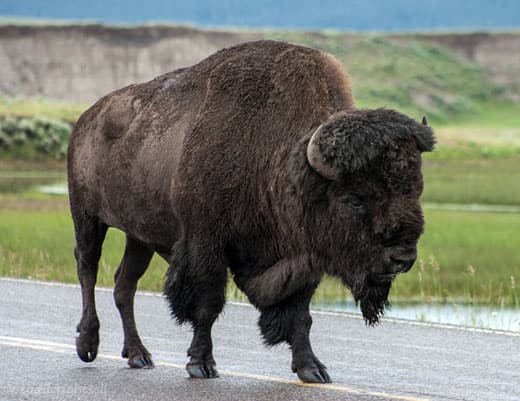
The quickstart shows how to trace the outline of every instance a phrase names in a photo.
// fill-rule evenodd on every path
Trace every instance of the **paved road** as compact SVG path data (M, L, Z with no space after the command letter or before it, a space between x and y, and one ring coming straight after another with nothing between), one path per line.
M290 370L290 353L285 345L269 349L263 348L256 324L258 314L252 307L245 305L227 305L224 314L215 325L214 334L215 355L221 378L213 380L189 380L185 371L186 352L190 339L190 329L177 327L169 317L165 301L157 294L141 293L136 298L136 314L142 337L154 357L157 367L152 370L131 370L119 356L122 340L122 331L110 290L98 290L98 310L102 324L100 352L95 363L85 364L76 357L73 344L75 327L80 315L80 291L76 286L6 279L0 279L0 348L2 364L0 375L0 400L237 400L409 400L487 400L520 401L520 333L469 329L392 320L385 320L378 328L367 328L358 316L320 313L314 313L314 326L311 334L315 351L327 365L334 383L330 385L300 385Z

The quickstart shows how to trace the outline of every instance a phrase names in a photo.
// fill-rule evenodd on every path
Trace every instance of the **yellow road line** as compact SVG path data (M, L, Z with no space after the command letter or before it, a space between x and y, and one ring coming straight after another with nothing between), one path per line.
M413 401L429 401L431 400L411 396L397 395L380 392L374 392L366 391L347 386L328 384L308 383L304 383L271 376L261 375L242 372L223 370L219 370L220 375L244 378L260 381L272 382L298 386L316 388L325 390L383 398L392 400ZM10 336L0 336L0 346L4 346L29 349L33 350L65 354L75 350L75 346L69 344ZM185 365L166 362L158 362L154 365L185 370ZM99 353L96 357L107 360L121 361L121 357L107 354Z

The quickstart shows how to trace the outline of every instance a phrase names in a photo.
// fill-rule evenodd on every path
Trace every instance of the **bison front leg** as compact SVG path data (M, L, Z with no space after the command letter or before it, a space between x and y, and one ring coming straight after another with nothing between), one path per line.
M259 321L259 325L263 336L267 344L272 345L285 341L290 345L292 352L292 369L298 376L301 381L311 383L330 383L331 381L326 368L315 355L312 349L309 336L312 320L309 310L310 301L316 287L312 286L302 290L276 305L266 308L260 308L261 314Z
M195 243L189 243L185 241L178 241L172 251L172 257L166 280L165 294L169 302L172 313L180 324L190 321L194 332L192 341L188 351L189 361L186 368L191 378L216 378L218 374L212 352L213 348L212 344L211 331L213 324L223 308L225 300L224 292L227 279L227 269L226 265L219 256L219 252L209 244Z
M327 383L331 381L325 366L318 359L314 354L310 343L309 334L312 323L312 319L309 312L309 305L313 294L322 277L320 272L312 267L312 256L306 254L281 260L259 275L251 277L236 275L235 282L244 291L251 301L262 312L258 323L265 341L268 345L274 345L286 341L290 346L293 354L292 369L303 382Z
M331 383L331 379L324 364L317 358L313 352L310 341L309 334L312 323L312 318L307 308L307 310L296 313L293 332L289 334L288 342L292 350L292 371L296 373L301 381L311 383Z

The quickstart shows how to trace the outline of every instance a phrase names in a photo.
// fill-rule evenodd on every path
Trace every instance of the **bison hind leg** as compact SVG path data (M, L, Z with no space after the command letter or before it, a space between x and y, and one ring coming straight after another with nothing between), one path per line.
M72 209L72 216L74 221L76 241L74 252L77 264L77 272L81 288L82 298L82 316L80 322L77 326L76 348L79 358L85 362L91 362L96 358L99 342L99 329L100 325L95 304L95 286L97 278L99 257L101 256L102 246L108 227L96 217L87 215L82 210L76 209Z
M124 345L122 353L122 358L128 358L128 365L133 368L153 368L154 366L150 353L142 343L137 330L134 314L134 299L138 281L146 270L153 255L153 251L149 249L146 245L135 239L127 235L126 244L124 254L115 276L114 300L120 314L123 326L124 334Z

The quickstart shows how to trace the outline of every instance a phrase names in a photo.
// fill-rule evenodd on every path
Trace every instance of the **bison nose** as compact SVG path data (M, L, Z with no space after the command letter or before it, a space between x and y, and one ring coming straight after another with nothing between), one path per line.
M413 265L417 257L417 253L415 248L409 248L390 257L395 271L397 273L404 273L409 271Z

